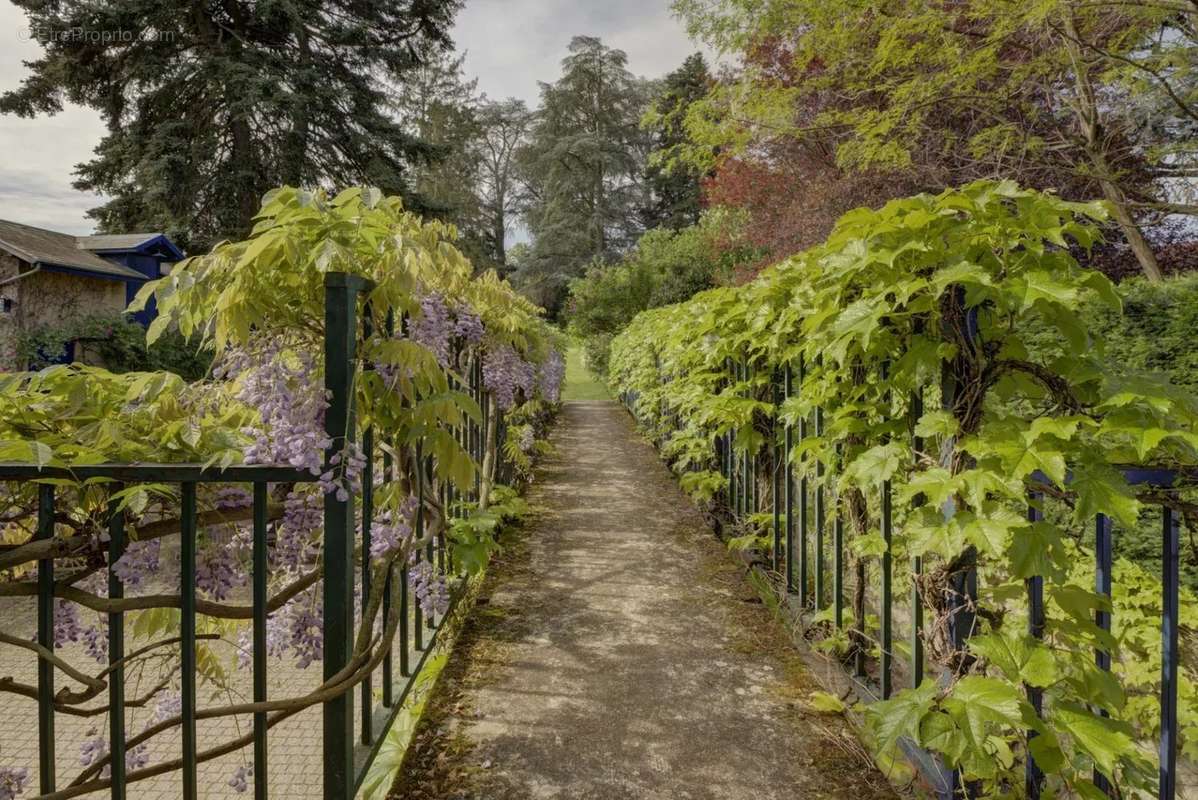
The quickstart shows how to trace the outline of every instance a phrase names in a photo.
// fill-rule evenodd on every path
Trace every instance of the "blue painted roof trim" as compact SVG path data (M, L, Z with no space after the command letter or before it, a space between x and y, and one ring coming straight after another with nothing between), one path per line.
M158 235L141 243L135 247L130 248L93 249L89 252L100 253L129 253L148 254L157 247L162 247L176 261L186 258L183 253L166 235Z

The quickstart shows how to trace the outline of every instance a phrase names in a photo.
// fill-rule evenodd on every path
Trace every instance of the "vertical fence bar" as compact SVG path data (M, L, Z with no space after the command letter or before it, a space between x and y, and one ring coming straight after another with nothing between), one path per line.
M806 608L808 595L809 535L809 481L807 471L804 467L799 483L799 603L801 608ZM806 414L799 418L799 442L806 440L808 433L808 418ZM805 358L800 354L799 369L799 392L806 377Z
M757 457L757 449L751 451L746 449L744 464L745 476L746 516L750 516L758 512L758 496L756 475ZM754 393L751 384L753 372L750 362L746 359L744 371L746 384L746 399L753 399ZM748 424L750 439L755 432L751 415Z
M426 546L426 556L430 573L434 572L436 568L434 545L434 541L435 537L431 537ZM426 459L425 467L426 471L426 479L431 486L433 479L433 459L430 454ZM430 610L427 614L427 623L430 634L436 626L435 610ZM432 642L432 636L430 635L430 647Z
M409 617L410 595L408 565L402 564L400 570L400 583L399 596L400 600L399 621L399 628L398 637L401 643L400 658L400 674L404 677L410 677L409 650L410 635L409 628Z
M253 699L256 704L268 701L267 680L267 638L266 633L268 593L267 589L268 567L268 486L266 482L258 481L253 484L252 562L253 652L252 664L253 678ZM268 795L267 730L267 712L257 712L253 715L254 793L256 800L266 800Z
M1178 718L1177 713L1179 659L1179 597L1180 525L1172 509L1162 506L1162 640L1161 705L1160 724L1161 734L1159 750L1159 797L1163 800L1173 800L1176 796Z
M125 702L124 635L124 612L115 611L108 614L108 658L110 673L108 677L109 685L109 740L111 744L110 775L110 795L115 800L123 800L126 792ZM124 597L123 584L112 567L124 554L126 544L125 515L116 501L110 501L108 508L109 549L108 556L108 595L110 599L118 600ZM118 493L123 487L115 483L111 490Z
M743 516L745 507L744 498L745 493L743 460L745 455L736 450L736 438L733 438L733 447L734 461L733 466L737 474L737 498L736 513L737 517ZM739 359L732 362L734 371L736 371L738 395L739 396L740 383L742 383L742 367ZM738 438L741 429L737 429Z
M839 488L833 495L834 508L833 533L833 563L834 619L837 630L842 630L844 626L843 616L844 604L844 515ZM842 447L838 444L835 450L836 461L835 465L837 473L842 467L841 461L843 456Z
M182 724L181 728L183 768L182 773L182 793L184 800L198 800L197 770L196 691L196 545L196 483L188 481L181 484L180 567L181 614L181 654Z
M880 687L883 701L890 698L892 690L893 635L892 626L893 611L892 588L892 577L893 563L892 558L893 530L892 495L891 480L883 481L881 493L881 532L886 546L882 556L881 595L880 603L881 623Z
M1110 599L1112 590L1112 523L1109 517L1099 513L1096 518L1095 531L1096 536L1095 543L1095 592ZM1100 629L1110 632L1112 623L1112 616L1110 612L1100 609L1096 613L1096 624ZM1097 666L1108 672L1111 668L1111 654L1103 649L1096 649L1095 656Z
M362 471L361 561L360 596L361 613L365 615L372 589L371 559L372 521L374 510L373 486L374 480L374 433L372 428L368 428L363 432L361 444L365 461ZM368 673L359 686L360 698L359 731L360 740L363 745L371 745L374 739L372 714L373 696L373 675ZM364 327L369 335L369 322Z
M779 572L782 568L782 554L781 499L782 487L781 448L778 435L778 423L780 404L780 376L776 370L771 376L772 401L774 409L774 423L772 427L772 487L773 545L773 569Z
M374 510L374 432L372 426L362 432L361 445L364 461L361 478L362 494L361 539L361 570L359 602L362 614L366 614L368 602L372 589L371 559L372 525ZM359 730L360 741L364 745L371 745L374 739L372 714L373 698L373 673L365 676L359 687L360 697ZM373 333L373 311L369 301L363 309L362 326L363 337L368 341ZM364 369L373 369L369 364Z
M833 602L835 626L838 630L843 628L844 592L844 560L843 556L844 536L843 514L840 505L839 491L835 497L836 506L834 510L835 514L833 522L833 559L834 563L833 586L834 598Z
M416 511L414 536L417 541L423 537L425 524L423 496L424 484L424 462L422 440L417 440L415 448L416 496L418 500ZM417 651L424 650L422 610L418 602L413 602L413 622L414 646ZM422 557L420 550L413 550L413 566L419 566Z
M55 752L54 667L48 660L39 657L37 670L38 678L39 786L43 794L53 792L56 787ZM37 640L39 645L51 651L55 648L54 625L54 587L55 579L53 557L38 560L38 608ZM55 491L53 485L41 484L38 488L38 508L37 539L42 540L52 539L54 535L54 511Z
M731 509L733 505L730 462L730 451L731 435L729 430L719 435L718 439L720 444L720 465L721 473L725 479L724 495L727 508ZM731 383L728 374L728 368L727 359L725 359L723 385L721 392L722 394Z
M336 678L349 663L351 656L353 623L354 525L354 499L352 494L341 501L333 491L324 496L323 628L325 637L323 675L325 681ZM325 419L327 434L332 443L326 455L327 464L354 439L354 417L352 405L352 384L357 332L356 303L361 281L342 273L326 274L325 328L325 384L330 400ZM353 720L352 693L347 692L323 704L323 792L326 800L343 800L351 795L353 782Z
M731 478L730 485L730 512L734 519L739 513L739 458L735 451L737 428L733 428L728 431L729 447L729 470ZM731 378L731 385L734 390L739 386L739 370L735 361L730 359L728 368Z
M1028 609L1028 634L1036 639L1043 639L1045 623L1043 576L1033 576L1025 580ZM1029 750L1025 763L1025 794L1032 800L1040 798L1043 775ZM1043 694L1041 689L1025 684L1025 690L1030 704L1039 718L1043 716ZM1042 495L1038 493L1031 493L1027 510L1027 519L1031 522L1038 522L1042 517L1042 512L1034 505L1042 501ZM1036 731L1029 729L1026 733L1029 744L1038 735Z
M1095 592L1110 599L1112 590L1112 522L1105 514L1097 514L1095 525ZM1110 797L1114 796L1113 787L1107 778L1095 767L1093 774L1093 780L1096 788ZM1096 647L1095 662L1100 669L1107 671L1111 670L1111 653ZM1096 612L1096 623L1099 628L1109 632L1112 624L1112 613L1099 608ZM1101 716L1108 716L1108 711L1100 708L1098 712Z
M394 705L393 644L387 649L382 662L382 703L389 708ZM392 613L394 574L393 562L388 562L383 591L381 612L384 626L388 624ZM392 454L393 443L384 438L384 443L383 452L383 476L385 482L389 483L395 480L395 471ZM395 317L393 309L388 309L384 323L387 339L393 338L395 330Z
M728 431L729 445L729 469L731 477L731 484L732 500L730 509L734 519L740 515L741 492L740 455L736 450L735 445L739 428L733 428ZM735 392L739 392L740 373L738 361L730 360L729 368L732 376L732 382Z
M881 628L880 685L882 699L889 699L892 692L893 632L892 584L893 562L891 549L893 542L893 519L891 480L887 479L882 483L880 495L880 511L881 531L885 546L881 561L881 571L880 624ZM890 362L884 362L881 366L881 379L885 382L889 380ZM886 418L889 419L893 410L891 394L886 392ZM865 625L858 624L863 631Z
M474 383L474 397L481 411L481 421L475 424L475 454L476 464L481 467L484 455L484 447L483 442L486 420L486 403L483 396L482 383L482 369L481 356L475 353L473 377ZM480 493L481 489L481 470L476 468L474 486L474 499L476 503L481 501Z
M394 705L393 693L394 689L393 666L393 655L394 645L387 649L382 662L382 678L383 684L382 699L383 705L389 708ZM386 573L382 599L382 618L386 626L391 617L394 571L393 564L389 561ZM394 480L394 469L391 453L384 449L383 458L383 470L384 480L389 483Z
M787 421L784 430L783 451L782 455L783 469L785 515L785 545L786 561L785 570L786 590L788 594L795 591L794 527L793 520L794 505L793 488L793 470L790 457L793 446L793 426ZM787 363L784 372L783 396L785 400L790 400L793 390L793 373L791 364Z
M911 638L911 666L912 686L917 687L922 683L924 671L924 644L922 639L923 621L923 601L920 593L919 582L923 567L921 556L915 555L911 560L912 581L911 592L912 619ZM917 389L911 393L909 400L909 415L912 432L924 412L923 389ZM921 437L912 433L912 451L917 454L923 451L923 441ZM920 494L913 499L912 508L919 507L925 501Z
M814 581L814 608L816 612L821 610L824 597L824 575L825 571L824 544L824 533L826 525L826 510L825 505L826 497L824 484L825 466L821 460L816 462L815 501ZM816 407L814 413L815 419L814 424L816 437L822 437L824 425L822 408Z

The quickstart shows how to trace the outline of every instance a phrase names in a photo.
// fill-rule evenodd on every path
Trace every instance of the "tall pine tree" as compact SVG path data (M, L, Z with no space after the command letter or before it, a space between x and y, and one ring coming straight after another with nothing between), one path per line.
M653 152L645 176L652 194L649 204L642 212L644 226L648 229L660 227L677 230L699 223L701 207L701 182L704 175L699 167L678 158L682 150L691 145L685 126L687 113L693 103L705 97L713 80L702 53L695 53L686 58L679 68L664 77L659 93L643 120L643 125L652 137Z
M481 165L475 145L482 135L478 110L477 79L467 79L463 71L464 55L442 52L432 54L423 65L412 71L403 85L395 88L392 98L393 113L410 135L430 148L430 156L415 165L410 174L412 186L423 203L425 215L455 223L459 232L459 246L478 268L490 266L485 240L486 227L477 190Z
M133 36L41 37L46 50L19 88L0 96L0 112L29 116L60 111L65 101L88 106L102 114L109 130L91 161L78 167L76 187L112 198L91 213L103 231L162 229L196 246L246 234L263 192L280 183L307 185L370 182L390 193L411 195L407 174L413 162L431 155L427 147L386 113L386 83L398 83L431 52L451 46L448 31L462 0L399 0L383 3L343 0L260 3L249 0L208 0L184 5L158 0L110 0L106 2L17 0L34 32L130 32Z
M649 84L628 72L625 52L607 47L598 38L581 36L572 39L560 79L552 84L541 84L541 104L527 144L519 155L527 196L525 220L533 240L532 252L516 274L516 281L535 301L556 312L563 300L569 279L581 275L594 260L611 261L627 250L643 230L638 212L646 205L647 196L643 173L649 142L638 123L647 103Z

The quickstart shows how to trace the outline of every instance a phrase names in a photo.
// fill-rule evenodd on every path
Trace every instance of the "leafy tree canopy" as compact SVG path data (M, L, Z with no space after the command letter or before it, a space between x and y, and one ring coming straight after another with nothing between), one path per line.
M693 30L724 50L747 54L739 80L721 88L687 116L695 144L687 156L698 163L709 163L715 146L726 154L748 154L763 140L780 137L818 142L834 151L836 166L851 171L893 170L921 172L928 188L980 177L1011 176L1030 184L1081 197L1103 197L1112 204L1113 219L1149 277L1160 277L1155 255L1139 228L1163 211L1194 213L1188 190L1170 178L1192 175L1198 150L1198 79L1194 70L1196 9L1190 4L1159 0L1140 3L1090 3L1074 0L931 3L909 0L881 5L863 0L772 0L768 2L679 0L674 4Z
M561 305L569 278L580 274L595 258L610 262L632 245L641 230L638 211L646 206L647 195L642 176L649 141L638 123L648 102L649 86L628 71L626 53L605 46L598 38L581 36L573 38L558 81L541 84L541 105L519 160L527 194L525 219L533 240L532 251L514 280L537 302L555 313Z
M662 81L661 90L641 122L652 138L653 153L645 175L652 193L649 206L642 212L646 229L661 227L679 229L698 223L701 209L701 180L704 171L692 164L681 163L674 157L689 141L685 127L686 116L690 106L706 96L713 80L701 52L688 57L679 68L666 75Z

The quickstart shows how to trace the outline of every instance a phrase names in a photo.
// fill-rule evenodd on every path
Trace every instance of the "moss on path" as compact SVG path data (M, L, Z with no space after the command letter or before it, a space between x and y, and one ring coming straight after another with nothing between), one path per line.
M843 719L814 713L804 700L816 686L744 579L743 568L730 559L621 408L610 402L568 403L553 437L556 452L545 460L530 493L536 516L511 540L483 587L481 604L472 612L391 796L407 800L553 798L577 800L767 800L771 798L893 798L894 794L860 749Z

